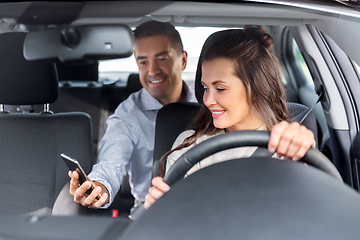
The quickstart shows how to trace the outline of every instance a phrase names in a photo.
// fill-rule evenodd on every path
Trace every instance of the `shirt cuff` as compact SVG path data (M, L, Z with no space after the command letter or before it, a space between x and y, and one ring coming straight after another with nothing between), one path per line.
M87 176L92 180L90 181L95 181L100 183L104 185L104 186L108 191L109 195L109 199L108 203L99 208L101 209L105 209L109 207L113 201L116 194L113 193L113 188L111 186L102 175L98 174L93 174L91 173Z

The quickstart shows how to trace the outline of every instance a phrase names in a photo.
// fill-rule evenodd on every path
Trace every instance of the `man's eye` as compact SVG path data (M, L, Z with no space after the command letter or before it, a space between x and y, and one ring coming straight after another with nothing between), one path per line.
M141 61L140 60L139 65L145 65L146 63L146 61Z
M160 62L168 60L165 58L160 58L158 59Z

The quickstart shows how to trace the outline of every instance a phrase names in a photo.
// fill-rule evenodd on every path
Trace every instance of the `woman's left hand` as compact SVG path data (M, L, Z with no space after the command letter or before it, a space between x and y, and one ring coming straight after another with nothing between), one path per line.
M315 141L313 132L305 127L296 122L289 123L285 121L283 121L273 126L275 127L272 128L268 146L268 150L273 153L276 152L280 158L282 156L296 161L302 158L306 153L310 147L316 147L316 143Z

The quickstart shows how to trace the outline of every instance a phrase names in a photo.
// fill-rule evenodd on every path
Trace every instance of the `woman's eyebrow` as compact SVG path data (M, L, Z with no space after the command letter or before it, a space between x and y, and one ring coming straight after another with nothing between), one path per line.
M213 82L210 84L215 85L219 83L225 83L225 82L221 80L217 80Z
M211 85L215 85L219 83L226 83L226 82L221 80L217 80L213 82L212 81ZM201 83L202 85L206 85L202 80Z

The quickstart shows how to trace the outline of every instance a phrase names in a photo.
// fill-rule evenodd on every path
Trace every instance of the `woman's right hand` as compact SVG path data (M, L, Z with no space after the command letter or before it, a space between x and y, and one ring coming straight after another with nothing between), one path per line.
M157 200L166 192L170 190L170 187L164 182L163 178L159 177L154 177L152 180L152 184L153 186L149 188L149 192L146 196L145 199L144 208L147 209Z
M98 209L106 203L108 202L108 192L104 185L100 183L96 182L92 182L86 181L81 185L79 183L79 176L77 172L75 171L69 171L68 175L71 178L70 183L70 194L74 197L74 201L81 204L83 206L90 208ZM94 190L92 191L90 195L86 195L86 191L91 188L91 184L94 184L95 186ZM98 199L95 199L99 196L102 196Z

